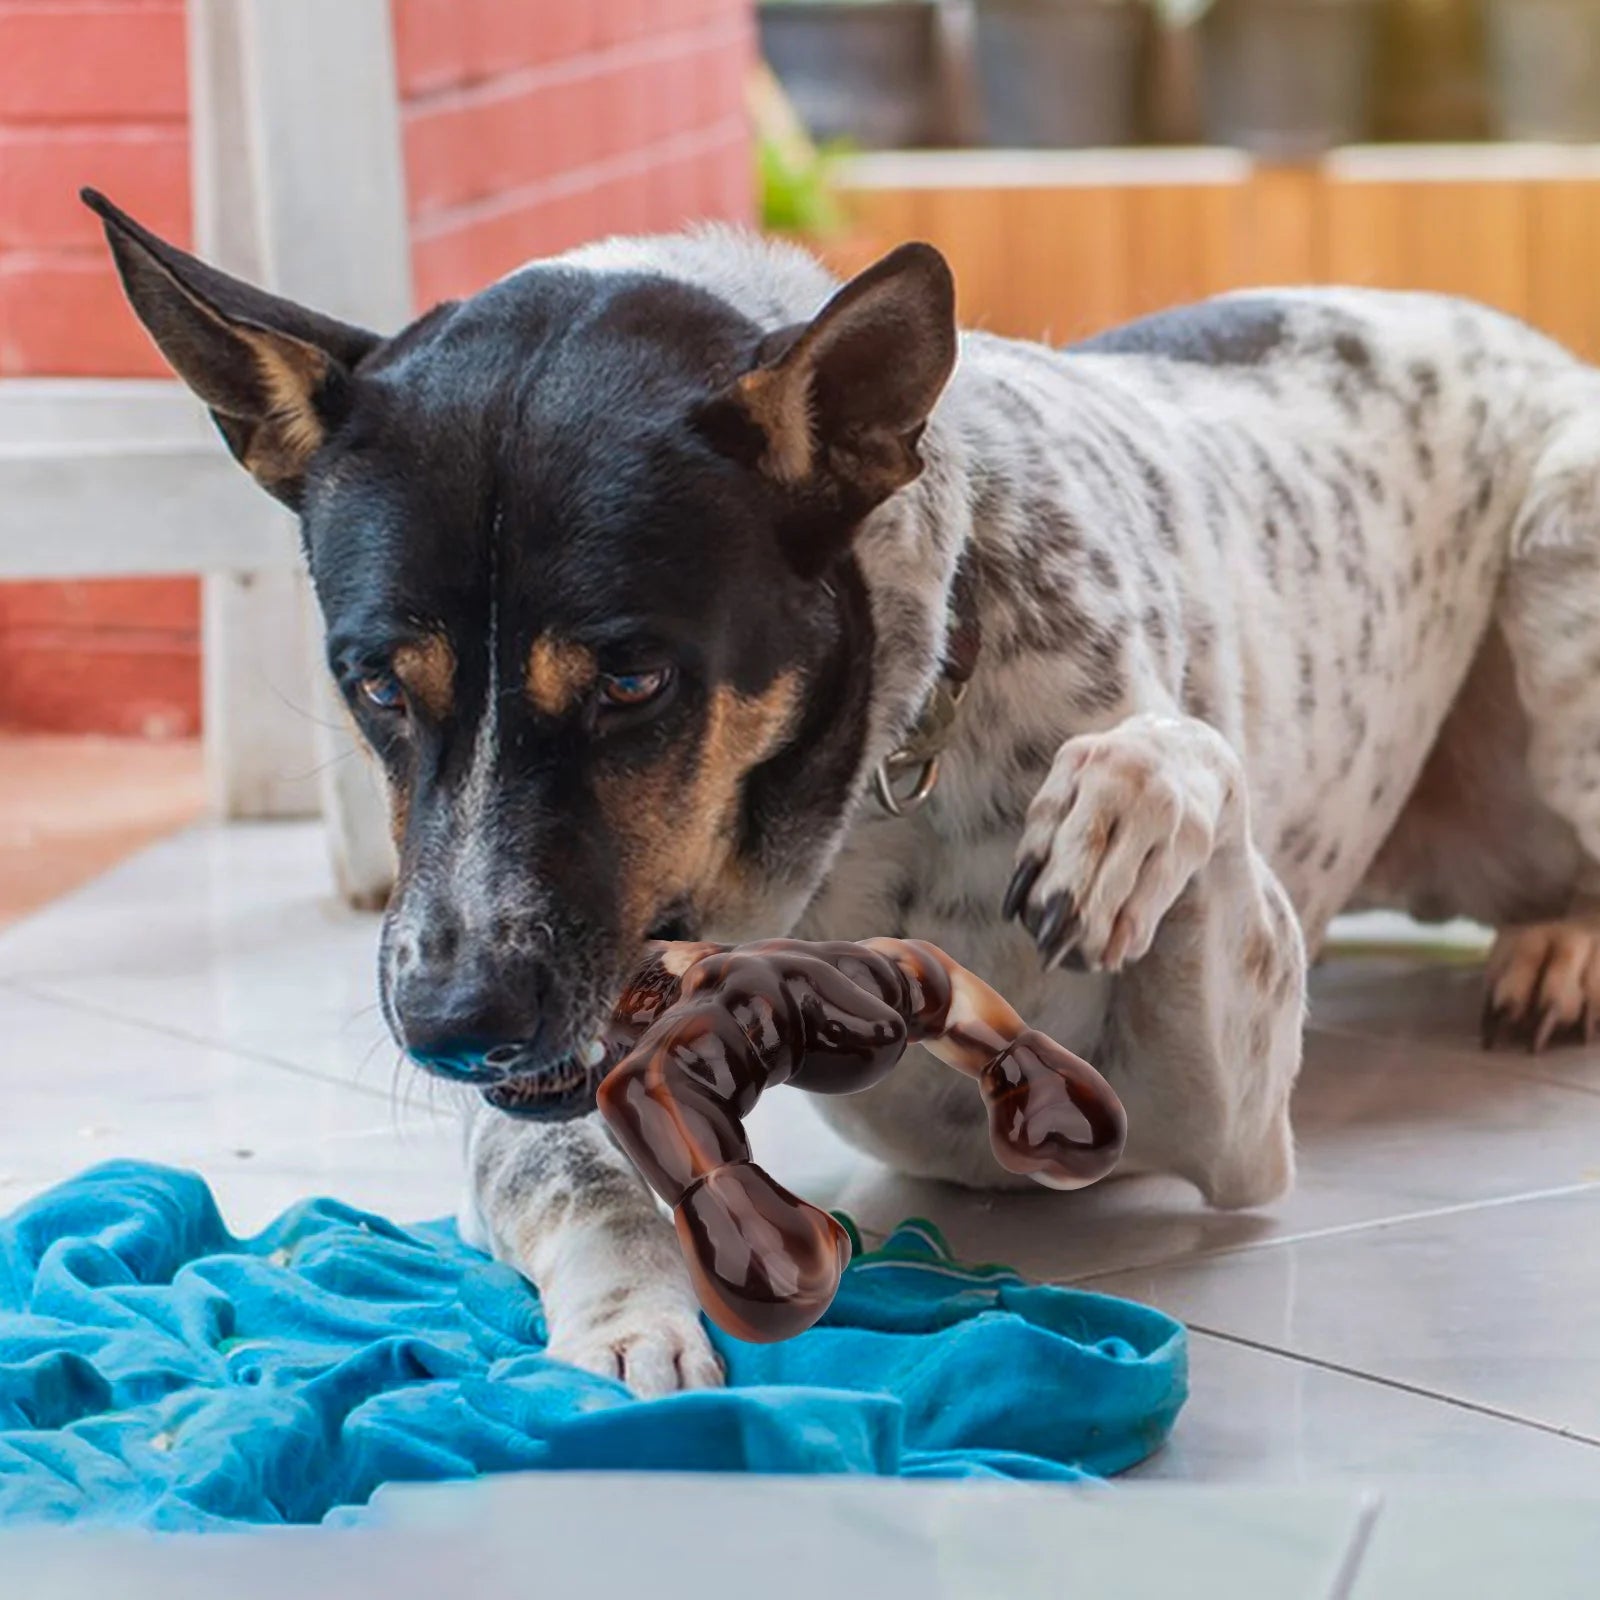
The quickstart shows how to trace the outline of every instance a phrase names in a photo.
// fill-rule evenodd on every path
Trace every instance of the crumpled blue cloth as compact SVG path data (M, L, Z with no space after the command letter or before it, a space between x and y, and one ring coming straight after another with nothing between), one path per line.
M255 1238L232 1237L200 1177L138 1162L104 1164L27 1203L0 1225L0 1518L129 1522L170 1530L349 1519L386 1482L452 1479L519 1469L654 1469L1071 1480L1126 1469L1164 1440L1186 1395L1186 1340L1180 1325L1146 1307L1076 1290L1029 1286L1008 1268L960 1268L929 1224L905 1224L882 1249L857 1256L824 1323L788 1343L758 1347L717 1335L730 1387L638 1402L621 1386L546 1358L538 1299L517 1274L464 1246L448 1222L403 1227L324 1198L298 1204Z

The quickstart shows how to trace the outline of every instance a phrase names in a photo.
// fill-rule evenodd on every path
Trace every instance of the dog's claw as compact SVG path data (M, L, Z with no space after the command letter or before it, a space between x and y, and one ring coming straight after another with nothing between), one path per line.
M1018 866L1006 891L1002 906L1002 916L1006 921L1014 920L1023 909L1043 867L1043 860L1029 856Z
M1494 1050L1504 1022L1504 1013L1491 994L1485 998L1480 1025L1481 1047L1486 1051Z
M1561 1025L1561 1019L1558 1006L1553 1002L1546 1006L1542 1014L1537 1028L1533 1033L1529 1045L1529 1053L1535 1055L1542 1054Z
M1075 905L1067 895L1061 894L1054 897L1047 905L1035 936L1046 969L1055 964L1063 952L1063 947L1079 927L1079 919Z

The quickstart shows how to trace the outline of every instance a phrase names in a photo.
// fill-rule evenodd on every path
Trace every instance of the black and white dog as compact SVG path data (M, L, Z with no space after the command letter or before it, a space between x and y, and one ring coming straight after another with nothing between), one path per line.
M1336 911L1358 903L1477 917L1503 930L1491 962L1489 1018L1542 1044L1600 1018L1600 378L1526 326L1459 301L1364 292L1252 293L1161 316L1064 352L955 330L951 276L933 248L907 245L841 288L808 256L730 232L603 243L527 269L388 338L333 322L207 269L93 196L137 314L259 483L299 510L334 673L391 782L401 868L384 927L380 979L390 1026L419 1063L484 1091L471 1139L470 1226L542 1289L555 1353L654 1393L719 1377L671 1232L591 1115L602 1018L646 937L914 934L942 945L1113 1079L1130 1112L1129 1166L1181 1173L1221 1207L1272 1201L1293 1179L1289 1100L1300 1057L1306 959ZM952 1074L923 1061L866 1094L822 1103L844 1137L905 1171L981 1186L997 1181L978 1104Z

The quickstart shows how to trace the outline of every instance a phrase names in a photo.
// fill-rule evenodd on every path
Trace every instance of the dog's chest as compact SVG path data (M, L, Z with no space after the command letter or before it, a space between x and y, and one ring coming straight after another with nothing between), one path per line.
M824 888L808 910L801 932L810 937L857 938L879 934L927 940L993 983L1025 1015L1070 1046L1087 1049L1097 1037L1110 979L1042 970L1036 945L1024 929L1000 916L1003 888L1013 869L1017 832L1003 829L957 843L942 832L940 813L948 798L941 794L920 815L903 821L867 814L852 831Z

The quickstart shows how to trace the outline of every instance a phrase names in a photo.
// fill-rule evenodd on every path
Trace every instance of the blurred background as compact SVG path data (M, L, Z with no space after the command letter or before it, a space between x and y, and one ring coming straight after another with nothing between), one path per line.
M235 817L313 814L332 802L291 535L246 535L251 490L212 482L216 453L123 304L78 185L93 182L159 232L326 308L383 325L594 235L729 219L800 238L847 271L908 235L932 239L952 257L968 323L1062 341L1157 307L1256 282L1343 281L1455 290L1528 317L1588 356L1600 356L1600 0L683 0L337 0L0 0L0 921L44 902L144 841L206 811Z

